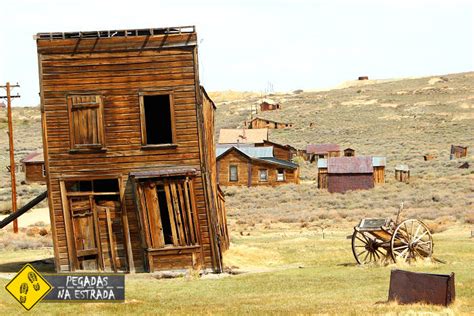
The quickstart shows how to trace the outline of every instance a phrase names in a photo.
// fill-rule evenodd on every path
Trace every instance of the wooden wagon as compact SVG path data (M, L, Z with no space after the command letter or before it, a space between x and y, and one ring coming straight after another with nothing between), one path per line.
M395 222L391 219L379 218L366 218L361 220L359 224L354 227L354 232L352 236L352 249L354 257L359 264L366 264L379 262L383 263L392 262L412 262L417 260L431 257L433 250L433 243L432 236L428 228L422 221L415 219L407 219L398 224L398 217Z

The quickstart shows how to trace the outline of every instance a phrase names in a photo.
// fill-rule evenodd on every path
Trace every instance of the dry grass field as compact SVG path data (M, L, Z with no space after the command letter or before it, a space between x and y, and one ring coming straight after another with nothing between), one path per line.
M294 129L271 130L270 140L303 148L306 144L332 142L356 149L356 155L387 156L386 183L371 190L332 194L316 188L316 165L301 161L302 183L271 188L224 187L232 244L224 259L231 274L198 276L192 271L174 279L157 279L147 274L127 276L126 302L122 304L40 304L32 310L34 314L126 314L130 313L227 314L266 314L270 313L325 314L473 314L474 308L474 240L469 236L474 227L474 98L474 72L437 77L344 83L338 90L276 94L269 97L281 103L282 110L265 113L261 116L294 123ZM401 201L405 207L402 217L420 218L425 221L434 233L434 255L447 263L420 262L414 265L355 266L347 236L352 233L352 228L362 217L394 217ZM440 273L456 272L456 303L448 308L418 304L405 306L386 302L390 270L395 267L417 271ZM41 236L36 224L16 236L5 230L0 231L0 276L7 277L26 262L53 257L49 235ZM262 96L258 93L229 91L210 94L217 103L216 129L241 127ZM16 155L18 160L31 151L41 148L39 108L14 109ZM9 210L8 154L0 157L0 212ZM17 314L23 310L5 291L0 291L0 310L7 314ZM395 182L394 166L402 163L411 167L411 180L409 184ZM18 189L22 204L45 188L39 185L20 185ZM450 144L469 146L467 158L449 161ZM0 112L0 130L6 130L5 111ZM425 153L434 153L438 157L430 162L422 160ZM8 146L5 136L0 141L0 150L6 154ZM39 270L52 271L52 264L38 263ZM459 165L466 161L472 166L468 169L458 169ZM9 281L0 278L0 287Z

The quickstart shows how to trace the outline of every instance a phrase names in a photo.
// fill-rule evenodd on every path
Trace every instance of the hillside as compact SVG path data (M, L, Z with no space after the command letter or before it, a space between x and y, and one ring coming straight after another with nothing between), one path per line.
M270 130L270 140L303 148L309 143L321 143L332 142L340 144L342 148L350 147L356 149L356 155L375 155L387 157L386 177L387 183L370 191L351 192L346 194L331 194L317 189L312 181L316 179L316 165L302 162L302 184L298 186L291 185L274 188L226 188L229 214L243 223L284 221L289 222L312 222L316 225L353 225L363 216L393 216L401 201L405 202L406 214L433 221L438 220L439 225L458 221L463 222L466 216L473 217L474 189L473 185L474 175L473 169L457 169L461 161L449 160L450 144L469 146L468 159L461 159L473 165L472 151L474 143L474 72L444 76L376 82L369 81L345 83L346 88L295 94L277 94L268 96L281 104L282 110L258 113L257 116L294 123L294 129ZM239 99L233 94L235 101L217 102L216 129L240 127L250 116L251 107L255 108L260 99L256 96ZM410 184L397 183L394 179L394 166L401 163L410 165L412 178ZM422 160L425 153L435 154L439 158L426 162Z

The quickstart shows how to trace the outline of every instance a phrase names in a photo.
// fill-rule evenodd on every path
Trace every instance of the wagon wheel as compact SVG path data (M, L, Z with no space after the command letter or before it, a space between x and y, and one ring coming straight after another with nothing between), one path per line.
M366 264L378 262L378 261L383 262L387 257L387 250L382 247L382 242L377 239L371 235L366 233L355 230L352 236L352 248L353 254L358 264Z
M396 227L391 240L391 254L394 261L407 261L409 262L417 260L417 258L422 258L431 257L433 249L433 242L431 234L427 226L419 220L413 219L409 219L404 221Z

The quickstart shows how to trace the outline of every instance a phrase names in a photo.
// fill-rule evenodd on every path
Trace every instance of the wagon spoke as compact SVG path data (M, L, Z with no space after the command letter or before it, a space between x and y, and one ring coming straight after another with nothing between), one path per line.
M416 242L418 241L421 240L422 237L428 233L428 232L426 229L425 232L416 239L413 241Z
M367 258L367 257L369 254L369 253L368 251L363 260L365 263Z
M357 257L359 257L364 253L368 251L366 250L363 251L358 254L357 253Z
M367 241L365 240L363 240L356 235L356 238L362 242L362 243L367 244Z

